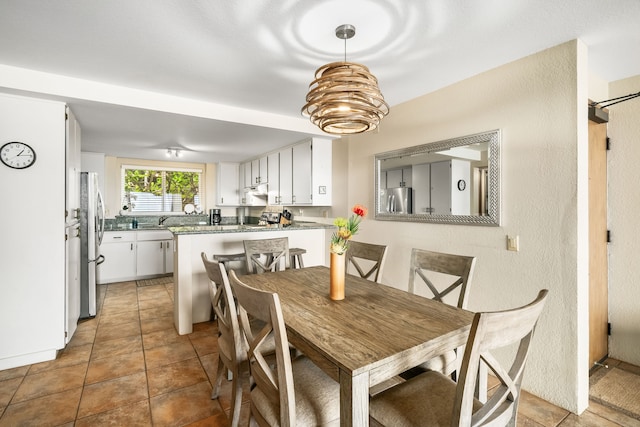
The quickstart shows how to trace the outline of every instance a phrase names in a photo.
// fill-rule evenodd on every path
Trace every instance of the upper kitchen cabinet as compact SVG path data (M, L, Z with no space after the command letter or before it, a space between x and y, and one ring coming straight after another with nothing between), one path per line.
M66 111L66 124L65 131L66 151L65 200L66 222L69 223L79 221L80 195L81 148L81 130L79 124L71 110L67 106Z
M292 156L293 156L292 166L293 188L293 205L300 205L329 206L332 202L331 194L332 182L332 140L320 138L313 138L293 146Z
M260 184L264 184L268 183L268 158L265 154L265 156L255 159L251 163L251 186Z
M240 205L239 182L239 163L221 163L223 162L217 164L217 186L216 205L221 206L236 206Z

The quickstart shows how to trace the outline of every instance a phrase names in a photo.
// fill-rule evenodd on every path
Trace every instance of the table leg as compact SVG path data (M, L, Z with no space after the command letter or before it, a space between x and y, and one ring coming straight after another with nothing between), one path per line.
M353 377L344 371L340 371L340 408L341 426L369 426L369 373L365 372L359 375Z

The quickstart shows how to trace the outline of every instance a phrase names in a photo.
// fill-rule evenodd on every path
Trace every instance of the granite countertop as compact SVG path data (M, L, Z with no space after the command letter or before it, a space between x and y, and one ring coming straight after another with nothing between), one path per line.
M255 224L235 225L198 225L176 226L170 226L166 228L175 235L190 234L230 233L241 232L251 232L274 231L280 230L285 231L290 231L306 229L318 229L335 228L330 224L311 222L306 222L294 221L292 224L285 226L279 224L259 225Z

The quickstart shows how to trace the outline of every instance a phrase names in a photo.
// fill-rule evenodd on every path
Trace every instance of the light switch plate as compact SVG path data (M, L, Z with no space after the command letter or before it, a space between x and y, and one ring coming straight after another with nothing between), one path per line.
M519 251L519 236L515 235L517 236L507 236L507 250L512 251Z

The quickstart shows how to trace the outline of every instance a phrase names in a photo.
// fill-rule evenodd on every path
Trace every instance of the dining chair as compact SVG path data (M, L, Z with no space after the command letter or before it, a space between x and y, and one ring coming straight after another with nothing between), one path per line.
M218 368L216 382L211 395L211 399L218 399L222 380L227 370L230 374L232 383L231 388L231 404L230 409L231 425L235 427L239 424L242 396L241 373L248 372L247 363L248 359L247 352L248 347L241 332L238 320L236 304L231 289L225 266L216 260L209 260L203 251L201 257L209 279L209 292L214 312L217 318L218 330Z
M270 271L277 271L281 269L281 263L285 262L285 269L291 268L290 261L289 245L287 236L281 238L277 238L250 240L243 241L245 252L246 266L247 274L258 274Z
M408 289L410 293L426 295L437 301L445 302L445 297L451 294L447 301L451 302L456 301L457 307L465 309L467 308L470 285L474 270L476 261L475 257L437 252L413 248L411 254ZM433 370L438 371L445 375L451 375L455 380L455 373L459 363L458 356L458 349L447 352L426 362L402 375L405 379L427 370Z
M239 275L246 274L246 263L244 251L240 253L226 254L214 254L212 258L217 261L224 265L227 271L233 270L237 271Z
M339 425L340 415L340 385L326 374L307 357L301 356L292 359L289 348L286 328L278 294L252 288L240 281L234 271L230 271L230 285L238 301L240 324L249 344L249 354L251 378L250 404L251 418L261 426L312 426ZM265 357L264 347L265 339L273 337L275 344L275 365L269 363ZM248 319L249 315L261 320L265 325L263 329L254 334L249 326Z
M349 241L346 253L347 273L352 265L361 277L369 280L373 274L373 281L377 283L381 283L382 277L382 272L386 254L387 246L353 241Z
M373 396L370 401L370 414L371 426L515 426L523 375L535 327L549 292L545 289L540 291L534 301L522 307L504 311L475 313L464 354L458 382L439 372L428 371ZM474 397L480 364L484 362L499 381L490 398L484 404ZM518 343L517 351L510 362L504 365L492 356L490 351Z

